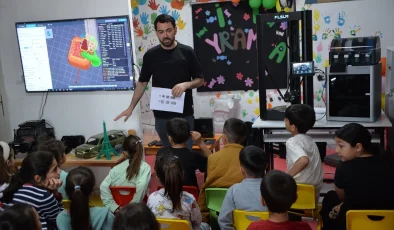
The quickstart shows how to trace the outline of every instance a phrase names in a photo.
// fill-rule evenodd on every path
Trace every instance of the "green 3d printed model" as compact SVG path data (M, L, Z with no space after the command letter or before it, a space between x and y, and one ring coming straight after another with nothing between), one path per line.
M111 154L112 152L115 156L119 156L119 153L114 149L110 143L107 132L106 128L106 124L104 120L103 123L103 142L102 147L96 159L100 159L103 154L105 155L107 160L110 160L111 158Z

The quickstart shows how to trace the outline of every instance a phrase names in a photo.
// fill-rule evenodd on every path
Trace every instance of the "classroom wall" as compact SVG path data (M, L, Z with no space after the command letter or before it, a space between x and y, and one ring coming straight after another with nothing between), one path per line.
M129 5L127 0L116 0L112 1L102 0L86 0L82 1L72 0L67 1L43 0L26 1L16 0L0 0L0 58L3 69L3 78L0 83L4 101L6 102L6 118L11 126L7 130L10 141L13 135L12 129L16 129L17 125L27 120L39 119L40 105L44 95L40 93L26 93L24 84L22 80L22 71L14 22L64 19L102 16L129 15ZM64 135L83 135L87 138L92 135L102 132L102 124L105 119L107 126L107 130L114 129L120 129L124 130L135 129L141 136L139 108L136 109L132 116L125 124L123 120L114 123L113 119L128 106L133 95L133 91L111 92L98 91L98 92L49 93L43 116L55 129L56 137L60 138Z
M314 59L316 66L322 69L327 65L330 40L335 36L348 37L354 36L350 33L353 31L355 36L367 36L376 35L381 37L382 45L382 56L386 56L386 47L394 44L394 29L390 26L394 19L394 15L391 10L394 9L394 1L390 0L369 0L351 1L309 5L305 5L305 0L296 0L297 10L310 9L314 11L314 33L318 38L314 43ZM136 47L138 64L142 64L142 58L147 49L159 43L154 32L152 23L155 15L163 13L167 13L176 17L178 28L177 40L187 45L193 46L193 37L192 18L190 2L186 1L182 4L183 0L177 4L173 3L179 1L163 0L148 1L142 0L131 0L135 25ZM259 96L258 91L233 91L232 94L240 94L241 98L239 103L239 107L236 111L236 116L246 121L254 121L259 115ZM216 98L229 93L230 92L208 92L200 93L194 92L195 117L212 117L213 105ZM149 130L154 133L154 121L152 113L149 110L149 89L141 102L142 121L144 130ZM325 107L323 100L325 86L324 81L319 81L315 76L314 83L314 87L315 107ZM275 106L283 104L279 99L279 93L275 90L269 90L266 95L269 100L269 106ZM327 33L327 39L321 39L324 33ZM337 24L340 16L342 20Z

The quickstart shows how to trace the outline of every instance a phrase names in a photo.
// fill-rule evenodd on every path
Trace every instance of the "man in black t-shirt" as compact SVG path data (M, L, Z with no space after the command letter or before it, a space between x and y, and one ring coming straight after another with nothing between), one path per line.
M188 123L193 131L194 125L194 114L192 93L192 89L202 86L204 82L201 69L200 63L193 48L179 43L174 39L177 32L177 28L175 24L175 19L169 15L162 14L157 17L154 23L156 33L161 44L152 48L146 52L143 58L143 63L140 76L135 89L132 100L128 108L116 117L115 121L125 116L125 121L130 117L135 107L141 98L152 75L152 87L168 88L172 90L172 96L179 97L185 92L184 110L183 113L179 113L153 110L155 118L155 127L164 147L170 146L167 134L166 126L166 122L172 118L177 117L183 117ZM192 142L189 138L187 146L190 150L192 146Z

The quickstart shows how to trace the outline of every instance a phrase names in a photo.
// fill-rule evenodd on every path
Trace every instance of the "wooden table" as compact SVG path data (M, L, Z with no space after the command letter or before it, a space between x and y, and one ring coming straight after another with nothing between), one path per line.
M99 159L94 158L86 159L76 158L74 153L70 153L66 155L66 162L61 166L64 167L73 167L77 166L94 167L111 167L111 168L124 161L125 159L123 153L118 156L111 155L111 160L107 160L104 155ZM18 154L14 164L16 167L20 167L24 158L18 157L20 155Z
M149 143L154 140L159 140L159 137L157 136L148 135L144 135L144 143L145 155L156 155L158 150L159 149L163 146L148 146L148 142ZM202 138L208 140L213 139L216 141L211 145L207 145L207 146L211 151L215 151L216 152L220 150L220 139L222 138L222 134L215 134L214 138ZM198 146L194 145L193 146L193 150L200 150L200 148Z

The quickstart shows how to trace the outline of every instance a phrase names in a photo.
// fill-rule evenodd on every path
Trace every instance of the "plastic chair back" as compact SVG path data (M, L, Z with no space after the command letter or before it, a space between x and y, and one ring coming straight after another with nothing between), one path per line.
M167 229L176 230L187 230L191 229L190 224L187 220L172 219L162 218L157 218L157 220L160 224L160 230L169 230Z
M71 202L70 200L62 200L62 203L65 210L70 210L70 206Z
M104 205L101 199L100 195L96 194L95 195L91 195L89 199L89 205L92 207L104 207Z
M108 187L110 188L114 201L121 207L122 207L130 203L132 200L136 192L136 187L128 186L112 186Z
M316 208L316 203L315 188L313 185L301 184L297 184L297 199L295 203L291 206L291 209L304 210L312 210Z
M94 195L90 197L89 201L89 205L92 207L103 207L104 205L99 195ZM71 200L65 200L67 199L63 200L62 199L62 203L65 210L70 210Z
M392 230L394 227L394 210L349 210L346 215L346 220L347 230L365 229Z
M266 221L269 217L269 212L249 212L241 210L234 210L233 213L233 226L238 230L246 230L251 223L262 219Z
M220 212L221 207L226 194L228 190L228 188L208 188L205 190L206 196L206 205L210 212L210 217L215 219L216 221L218 217L218 212Z
M183 186L183 191L187 192L193 195L196 200L197 201L198 201L199 193L198 188L194 186ZM159 190L164 187L161 185L157 187L157 190Z

